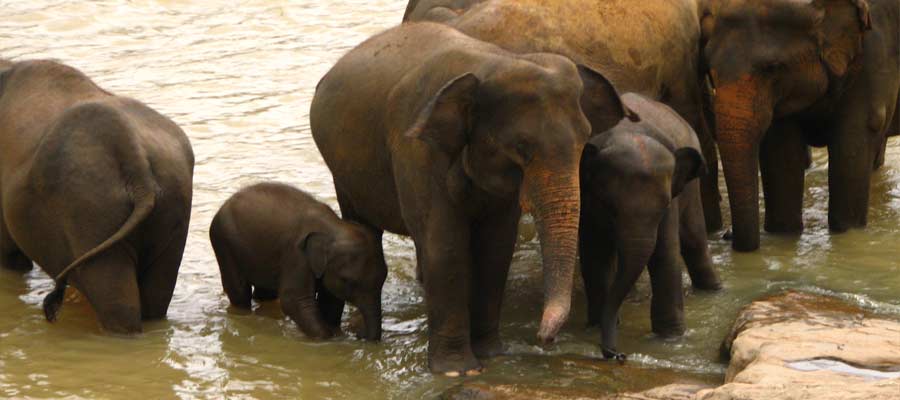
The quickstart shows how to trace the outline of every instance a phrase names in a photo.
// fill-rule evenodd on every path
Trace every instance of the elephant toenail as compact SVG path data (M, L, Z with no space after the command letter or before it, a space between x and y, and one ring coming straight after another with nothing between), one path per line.
M466 371L466 376L477 376L481 374L483 372L480 370L476 369L473 369Z
M460 373L457 371L448 371L450 372L445 372L445 376L453 378L456 378L460 376Z

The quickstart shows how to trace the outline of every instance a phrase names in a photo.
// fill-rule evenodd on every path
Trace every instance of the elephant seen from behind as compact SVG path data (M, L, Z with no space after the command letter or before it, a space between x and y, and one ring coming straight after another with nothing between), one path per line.
M43 300L47 320L55 320L69 282L86 296L104 330L115 333L136 333L142 330L141 320L164 318L171 301L188 231L191 209L194 156L187 136L175 123L142 103L104 91L80 71L54 61L23 61L0 66L0 268L30 270L33 261L56 280L56 288Z

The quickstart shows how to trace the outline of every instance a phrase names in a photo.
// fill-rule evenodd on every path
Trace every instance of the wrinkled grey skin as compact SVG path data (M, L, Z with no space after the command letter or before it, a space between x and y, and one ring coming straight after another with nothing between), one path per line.
M213 219L210 229L210 239L218 261L224 290L233 306L250 308L252 297L263 300L279 298L283 312L291 318L307 336L319 339L327 338L339 332L345 300L353 303L361 312L365 321L359 336L369 340L379 340L381 336L381 289L387 274L380 248L372 234L359 224L342 220L328 207L304 192L287 185L276 183L261 183L242 189L226 201Z
M603 74L621 91L640 93L671 107L691 125L700 140L708 172L701 180L704 214L708 231L715 231L722 227L716 147L704 109L706 101L702 88L705 77L701 69L699 7L695 0L457 0L410 0L403 21L433 21L447 24L470 36L518 53L545 52L560 54Z
M90 301L104 330L116 333L134 333L142 331L141 320L164 318L172 296L188 230L192 193L193 154L187 136L172 121L139 102L104 91L78 70L52 61L24 61L0 67L0 215L0 268L31 270L32 260L53 278L69 267L70 272L57 281L57 289L45 298L44 309L48 320L55 320L66 284L71 283Z
M682 279L679 257L683 257L695 288L706 290L718 290L721 284L709 254L703 217L698 176L702 176L705 167L697 138L690 126L667 106L635 94L629 93L622 96L623 103L642 117L640 122L623 121L608 131L592 137L586 146L581 163L582 213L580 231L580 258L588 305L589 325L601 325L604 355L608 357L625 357L616 351L616 327L619 307L646 265L649 269L652 287L651 319L653 332L663 336L681 335L684 331Z
M615 90L603 76L562 56L544 53L514 54L436 23L408 23L374 36L344 56L319 83L310 111L311 132L333 177L343 217L366 225L379 238L384 230L410 236L415 243L428 312L430 370L450 375L477 374L482 366L476 357L486 358L503 352L498 330L501 305L521 212L520 198L532 208L541 240L544 275L544 310L538 337L545 342L553 340L569 313L575 264L580 199L578 169L581 153L591 131L600 132L616 124L626 113Z

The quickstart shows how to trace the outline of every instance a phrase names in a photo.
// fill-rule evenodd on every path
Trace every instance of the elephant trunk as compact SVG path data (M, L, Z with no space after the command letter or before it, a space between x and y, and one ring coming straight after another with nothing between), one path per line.
M624 300L647 265L656 246L657 239L655 230L636 235L625 232L617 233L618 240L617 249L618 269L605 299L601 325L603 352L606 357L618 357L622 356L616 351L617 343L617 330L619 310ZM622 227L626 229L633 229L633 227Z
M580 211L580 191L578 173L578 160L567 163L558 168L549 168L537 165L528 167L525 172L525 194L535 220L541 244L543 267L544 297L543 314L538 334L539 340L545 344L553 342L557 334L567 319L570 309L578 234L578 227Z
M732 227L734 236L732 247L738 251L753 251L759 248L759 166L758 161L760 140L771 122L772 114L771 104L765 104L769 93L752 75L744 75L735 81L717 88L714 110L716 117L717 139L721 155L732 217Z

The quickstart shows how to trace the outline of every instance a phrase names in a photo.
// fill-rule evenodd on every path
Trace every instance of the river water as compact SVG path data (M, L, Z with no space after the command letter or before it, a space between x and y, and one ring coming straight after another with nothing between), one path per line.
M308 108L317 81L342 54L369 36L400 22L405 0L219 0L138 0L128 1L0 0L0 56L13 59L54 58L79 68L108 90L139 99L176 121L190 136L197 159L191 233L167 321L145 323L145 333L132 339L104 336L84 299L71 292L57 324L46 323L40 308L41 298L51 290L51 280L37 268L26 275L0 270L0 397L69 398L286 398L325 399L432 398L459 381L427 373L423 295L414 278L414 251L410 240L388 235L385 240L390 272L384 290L384 341L375 345L346 337L323 342L308 341L273 303L258 304L251 313L229 309L207 234L209 221L225 199L241 187L264 179L291 182L337 208L330 176L309 134ZM725 366L717 358L717 348L740 306L764 293L787 287L836 295L884 316L900 318L900 141L891 142L887 165L873 177L869 228L831 236L826 227L827 161L819 150L807 179L806 231L800 238L764 235L759 252L737 255L720 239L711 240L712 250L727 287L717 294L689 294L685 302L689 332L678 340L662 341L649 334L649 304L645 287L624 306L620 348L649 379L590 366L601 363L580 356L597 357L598 331L585 331L584 301L579 282L572 315L555 346L546 350L534 345L540 310L540 261L533 226L524 221L505 300L502 330L510 355L486 362L486 374L473 379L480 382L567 387L599 392L646 388L661 382L672 371L712 383L722 379Z

